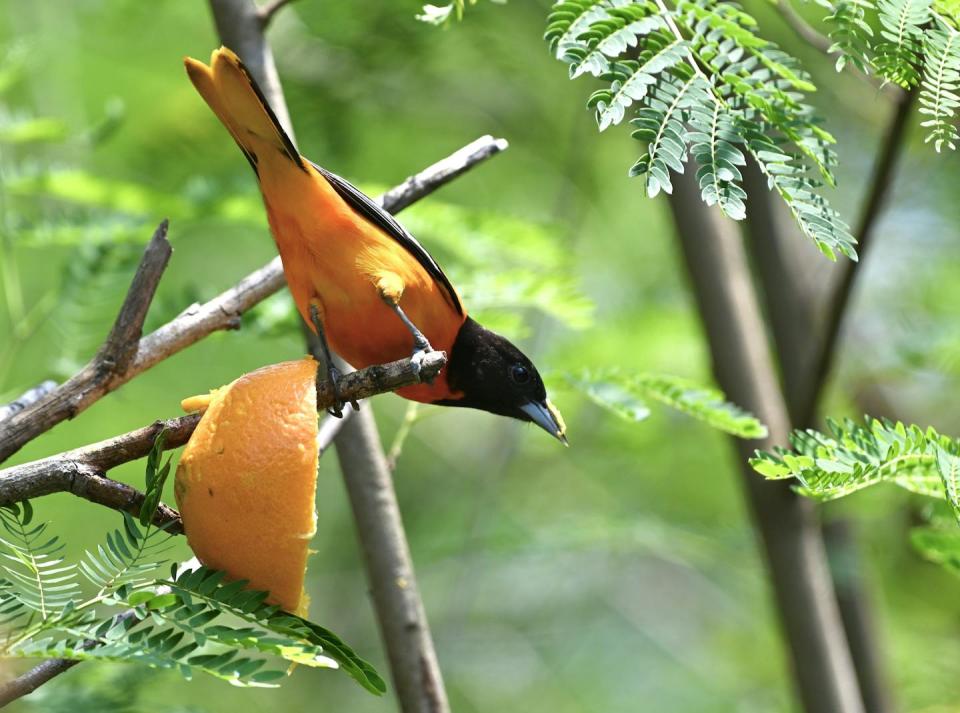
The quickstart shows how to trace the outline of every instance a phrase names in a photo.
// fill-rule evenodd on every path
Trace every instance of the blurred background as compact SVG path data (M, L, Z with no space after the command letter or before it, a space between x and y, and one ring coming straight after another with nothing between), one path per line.
M570 450L533 428L478 413L423 408L397 459L395 478L421 588L454 711L749 713L797 710L732 451L725 436L678 414L657 409L639 424L617 419L557 383L554 397L569 423ZM589 366L675 374L710 383L707 352L664 200L648 200L627 171L642 149L623 129L600 134L584 103L591 80L570 81L542 42L548 0L479 3L461 23L440 30L415 20L420 3L299 0L277 16L269 34L302 153L373 192L386 188L485 133L508 139L511 148L402 214L404 221L443 264L478 318L505 331L554 374ZM146 241L161 218L170 217L174 255L148 320L148 329L228 287L274 255L253 176L239 151L185 79L182 56L205 58L218 43L206 3L86 0L30 3L0 0L0 403L46 378L63 379L88 359L106 335ZM960 204L955 199L956 156L935 154L917 132L909 143L856 298L826 413L859 416L868 384L873 415L907 419L960 435L954 398L960 369L960 328L955 313L960 287ZM899 490L877 489L825 508L825 518L847 515L859 531L862 573L876 612L883 659L900 710L929 713L960 711L960 582L912 552L907 534L921 504ZM241 331L214 335L162 364L25 448L11 462L24 462L179 414L179 399L215 387L259 366L305 353L283 294L246 316ZM394 710L391 700L370 697L344 675L300 669L278 690L251 690L129 666L84 664L13 707L19 711L191 710L201 711L317 709L358 712ZM332 628L382 672L386 671L334 452L321 459L318 531L308 575L312 620ZM801 43L766 2L747 0L765 35L802 58L820 90L812 99L839 140L840 180L833 202L853 222L888 104L870 85L834 72L832 61ZM74 554L99 543L120 516L69 496L56 494L35 503L39 519L51 520ZM393 443L408 406L396 396L380 396L373 403L385 445ZM143 463L132 463L111 474L139 486ZM835 269L811 248L810 270Z

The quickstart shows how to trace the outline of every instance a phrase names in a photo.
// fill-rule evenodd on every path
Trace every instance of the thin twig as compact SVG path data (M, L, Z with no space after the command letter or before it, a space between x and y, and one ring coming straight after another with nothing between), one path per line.
M887 131L869 183L870 187L856 232L859 261L844 261L839 267L841 274L829 299L821 338L817 340L810 375L806 380L806 387L801 393L807 397L797 408L798 425L810 425L816 414L836 357L837 347L843 324L858 276L862 271L862 265L872 244L876 226L885 200L894 178L897 163L901 155L910 118L918 92L915 88L907 92L902 92L898 98L893 117Z
M346 403L343 408L343 417L339 418L329 415L320 423L317 437L318 455L322 456L333 443L337 435L343 426L356 412L353 408L352 404Z
M61 422L77 415L104 396L151 367L217 331L239 328L241 315L283 287L285 283L281 261L278 256L265 266L245 277L233 287L202 305L192 305L180 315L139 341L135 357L124 372L104 375L94 360L65 383L38 401L31 403L5 420L0 419L0 462L19 450L23 445ZM424 197L479 163L503 150L506 142L490 137L482 137L403 182L379 199L386 210L394 213Z
M105 473L118 465L144 457L149 452L161 430L166 430L165 449L177 448L187 442L200 420L200 414L191 414L177 418L164 420L113 438L39 460L0 470L0 506L58 492L66 492L114 509L137 514L143 499L143 493L128 485L106 477ZM338 384L341 397L347 400L359 400L435 378L447 361L444 352L431 352L416 366L409 358L346 373ZM154 520L157 525L173 522L169 532L182 533L178 512L162 503ZM318 387L317 398L318 410L322 411L333 404L335 396L329 386L325 384Z
M80 663L80 660L56 658L44 661L17 677L0 686L0 709L16 700L30 694L42 685Z
M172 253L172 248L167 238L168 222L165 218L154 233L139 264L123 304L111 331L94 360L111 373L123 374L127 369L136 355L139 342L142 336L143 326L158 285Z
M798 36L816 49L827 55L833 43L830 39L813 28L793 7L790 0L777 0L776 7L785 21Z

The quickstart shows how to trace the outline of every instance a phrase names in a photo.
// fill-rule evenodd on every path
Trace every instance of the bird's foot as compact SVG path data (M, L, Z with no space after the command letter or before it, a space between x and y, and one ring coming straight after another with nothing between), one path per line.
M341 372L333 364L328 364L326 370L325 377L321 382L321 376L322 370L318 370L317 379L317 388L328 385L334 396L334 403L326 409L329 414L338 418L343 418L343 407L347 403L342 397L339 387L339 382L342 376ZM355 398L348 401L355 410L359 410L359 406Z
M415 374L419 375L421 371L422 365L427 355L434 351L429 342L424 338L415 341L415 347L411 357L411 361ZM432 383L433 379L429 379L426 383Z

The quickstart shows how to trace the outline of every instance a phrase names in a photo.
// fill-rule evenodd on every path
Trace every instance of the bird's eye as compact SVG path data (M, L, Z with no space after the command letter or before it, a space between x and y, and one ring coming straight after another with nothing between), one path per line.
M518 384L524 384L530 381L530 373L528 369L522 365L513 365L510 371L511 380Z

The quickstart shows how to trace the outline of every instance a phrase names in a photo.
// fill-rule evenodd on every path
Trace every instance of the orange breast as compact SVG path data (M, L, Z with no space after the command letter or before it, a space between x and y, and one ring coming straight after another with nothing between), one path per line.
M465 316L457 313L445 291L403 246L354 211L314 169L306 172L296 169L289 160L279 154L261 157L258 170L270 226L281 256L288 285L301 315L309 322L309 303L317 299L322 305L325 330L330 347L357 369L410 356L414 345L411 334L389 306L381 298L374 283L383 272L397 274L405 285L400 305L409 318L423 332L435 349L450 351ZM451 397L444 372L430 385L420 385L399 390L397 394L413 400L428 402Z

